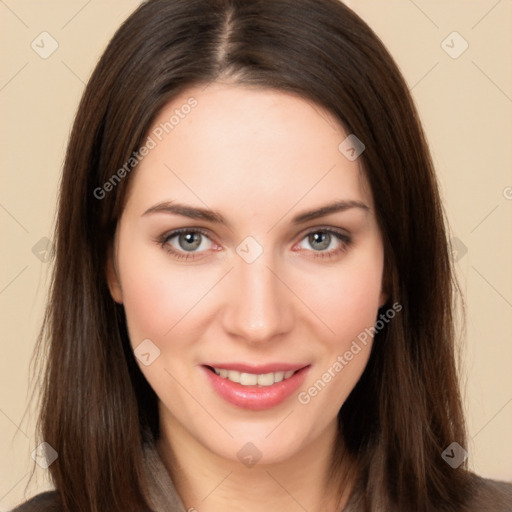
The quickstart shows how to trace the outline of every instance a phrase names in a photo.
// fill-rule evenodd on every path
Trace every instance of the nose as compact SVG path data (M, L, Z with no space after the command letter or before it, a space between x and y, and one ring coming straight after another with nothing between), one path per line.
M223 327L226 332L251 344L262 344L288 332L292 329L294 321L293 306L293 294L280 279L279 273L274 270L271 261L262 255L255 262L247 263L240 258L235 264L235 268L231 271L229 300L226 305L223 317Z

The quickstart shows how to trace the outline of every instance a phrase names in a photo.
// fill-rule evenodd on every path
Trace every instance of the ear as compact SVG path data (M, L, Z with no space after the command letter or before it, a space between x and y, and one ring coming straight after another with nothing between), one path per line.
M391 280L390 273L384 267L381 283L381 289L379 299L379 309L385 305L389 299L389 291L391 288Z
M106 270L106 277L108 286L112 297L115 302L122 304L123 302L123 296L120 281L114 260L114 257L110 249L107 257Z
M385 305L389 298L388 294L383 290L382 289L379 298L379 309L383 307Z

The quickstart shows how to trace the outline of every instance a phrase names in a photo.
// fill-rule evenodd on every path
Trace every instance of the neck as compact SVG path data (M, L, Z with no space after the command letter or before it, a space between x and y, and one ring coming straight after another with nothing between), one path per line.
M272 464L257 464L249 468L239 462L223 458L213 453L194 439L177 422L170 425L161 425L161 436L157 443L157 449L172 479L178 493L187 511L216 512L223 510L249 510L253 512L269 512L286 510L290 512L335 512L340 484L330 473L330 463L336 440L337 428L334 423L320 436L301 451L284 461ZM339 506L344 507L347 501L351 486L348 481L343 484L343 492Z

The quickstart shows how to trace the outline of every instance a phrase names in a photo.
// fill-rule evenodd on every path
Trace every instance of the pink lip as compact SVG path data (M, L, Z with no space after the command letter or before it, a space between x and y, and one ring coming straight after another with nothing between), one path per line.
M204 363L204 366L209 366L213 368L230 370L244 372L246 373L259 374L271 373L281 371L297 371L309 365L307 364L301 364L279 363L279 362L256 366L243 363L208 363Z
M214 367L232 370L243 371L250 373L270 373L276 371L289 371L293 370L297 372L289 378L269 386L245 386L231 381L218 375L206 366L201 367L213 388L218 394L228 402L238 407L250 410L263 410L271 408L283 402L303 384L310 366L295 366L287 364L271 365L267 365L256 367L240 364L226 365L222 364ZM269 370L269 368L277 368L274 370Z

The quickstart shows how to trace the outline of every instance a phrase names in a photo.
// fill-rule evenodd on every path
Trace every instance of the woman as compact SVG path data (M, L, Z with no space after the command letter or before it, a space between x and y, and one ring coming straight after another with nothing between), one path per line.
M512 490L507 484L483 480L467 471L465 464L465 430L454 360L452 310L452 272L441 204L427 145L405 82L378 38L356 15L338 1L151 0L141 5L116 33L90 79L77 114L65 162L56 232L56 258L50 299L40 344L49 348L39 428L56 491L40 495L16 510L108 511L145 510L217 510L440 511L511 510Z

